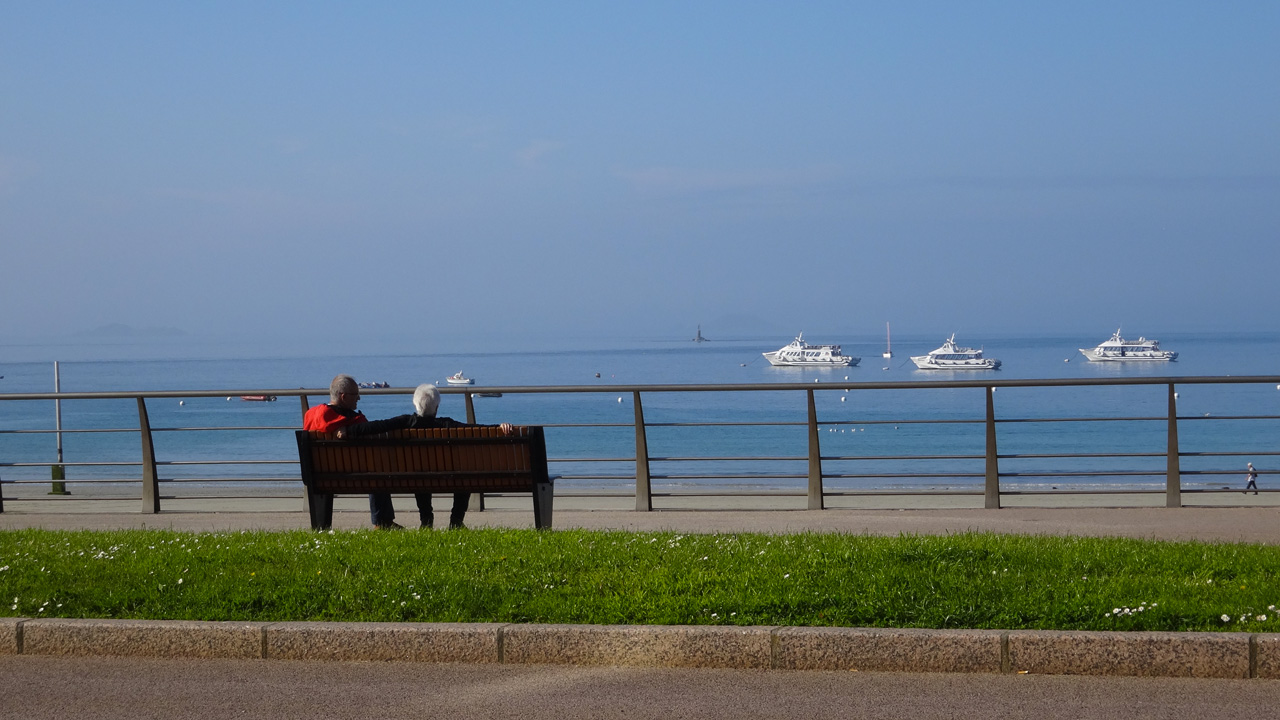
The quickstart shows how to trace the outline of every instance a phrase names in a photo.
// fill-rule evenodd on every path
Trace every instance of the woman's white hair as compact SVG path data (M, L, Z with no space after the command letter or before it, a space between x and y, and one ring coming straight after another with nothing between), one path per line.
M440 394L437 388L434 384L421 384L415 390L413 397L413 403L418 415L426 417L435 417L440 401Z

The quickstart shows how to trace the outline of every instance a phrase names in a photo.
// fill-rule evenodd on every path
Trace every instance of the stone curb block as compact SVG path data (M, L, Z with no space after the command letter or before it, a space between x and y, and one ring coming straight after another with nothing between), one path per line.
M20 654L21 650L21 629L25 621L29 622L29 618L0 618L0 655Z
M977 630L942 630L811 627L789 627L777 631L776 668L794 670L844 670L976 673L1000 673L1002 666L1001 632Z
M1254 636L1255 660L1255 677L1265 679L1280 679L1280 634L1259 634Z
M771 667L772 627L690 626L614 626L528 624L507 626L503 632L503 663L602 665L677 668L707 667L749 669L767 669Z
M1250 635L1240 633L1106 632L1018 631L1008 633L1009 660L1013 671L1040 674L1222 678L1250 678Z
M271 659L494 663L500 662L500 640L502 624L460 623L382 623L297 622L272 624L266 627L265 657Z
M22 653L36 655L95 655L251 659L261 658L263 629L267 623L240 622L154 621L113 619L47 619L28 621L22 624Z

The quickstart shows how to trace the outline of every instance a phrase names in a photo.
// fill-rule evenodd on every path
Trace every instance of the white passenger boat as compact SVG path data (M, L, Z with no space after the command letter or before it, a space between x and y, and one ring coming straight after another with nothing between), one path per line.
M811 345L803 341L803 332L794 341L776 351L763 353L763 355L770 364L776 366L840 367L847 366L857 366L861 358L843 355L839 345Z
M999 369L1002 361L983 357L983 349L976 349L958 346L955 342L953 333L942 346L926 355L918 356L912 356L911 359L919 369L968 370L976 370Z
M1158 341L1140 337L1136 342L1122 339L1119 328L1110 339L1093 348L1078 349L1089 361L1100 362L1157 361L1175 361L1179 353L1160 349Z
M469 385L474 383L474 379L465 377L462 371L457 372L457 373L446 378L446 382L451 385Z

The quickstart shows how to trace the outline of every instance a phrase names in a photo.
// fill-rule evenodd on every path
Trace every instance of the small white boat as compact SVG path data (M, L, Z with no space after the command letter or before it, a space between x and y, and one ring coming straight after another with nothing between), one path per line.
M457 372L457 373L446 378L446 382L451 385L467 385L474 384L474 379L465 377L462 371Z
M1161 361L1175 361L1179 353L1160 349L1158 341L1141 337L1136 341L1128 341L1121 337L1119 328L1110 339L1093 348L1078 349L1089 360L1095 362Z
M776 366L840 367L857 366L861 358L843 355L839 345L811 345L803 341L803 332L795 340L777 351L762 353L770 364Z
M982 355L984 350L958 346L955 342L953 333L942 346L926 355L918 356L912 356L911 359L919 369L959 370L975 370L1000 369L1001 361L996 359L986 358Z
M886 322L886 349L882 356L887 359L893 357L891 346L890 326L888 322Z

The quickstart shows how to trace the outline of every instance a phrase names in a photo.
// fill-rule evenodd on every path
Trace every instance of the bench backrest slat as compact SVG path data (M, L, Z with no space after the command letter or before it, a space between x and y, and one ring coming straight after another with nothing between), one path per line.
M337 440L332 434L297 432L304 481L315 493L350 493L376 491L404 492L423 491L439 492L490 489L497 491L530 491L536 482L547 482L545 440L541 426L521 426L510 436L504 436L498 428L478 427L403 430L356 439Z

